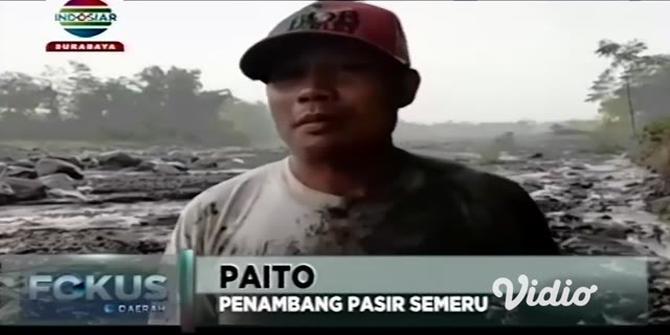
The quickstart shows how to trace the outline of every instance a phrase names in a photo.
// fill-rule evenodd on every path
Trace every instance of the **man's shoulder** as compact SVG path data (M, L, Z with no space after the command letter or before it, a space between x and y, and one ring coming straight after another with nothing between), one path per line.
M425 177L426 194L435 199L450 199L464 205L468 205L477 210L485 209L490 211L506 213L510 211L531 207L534 203L530 195L516 182L508 178L459 163L443 159L418 155L413 155L416 163L422 170Z
M516 182L508 178L451 161L418 155L412 155L409 159L414 161L414 166L421 170L423 176L422 186L398 203L395 215L399 220L406 218L415 225L430 232L425 243L439 253L471 255L558 255L558 248L553 240L545 218L543 214L526 191Z
M428 182L443 187L450 187L471 193L482 193L493 195L503 193L516 193L521 192L525 193L519 184L512 180L502 176L467 166L460 163L444 159L415 154L411 154L412 158L425 174Z
M282 160L263 165L247 171L233 177L225 180L204 190L190 201L187 208L202 204L219 203L226 201L233 197L236 193L245 192L253 189L257 189L264 186L273 175L278 174L278 170L281 168Z

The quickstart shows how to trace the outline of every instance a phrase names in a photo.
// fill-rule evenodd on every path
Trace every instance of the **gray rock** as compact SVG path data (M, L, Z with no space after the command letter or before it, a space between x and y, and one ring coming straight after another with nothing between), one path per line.
M650 252L630 243L626 241L598 235L593 235L577 234L559 243L560 244L561 249L569 253L584 255L606 255L629 256L653 256Z
M579 199L586 199L588 196L588 194L586 190L585 189L577 188L572 188L574 189L570 189L569 192L574 198Z
M35 163L28 159L22 159L14 162L12 162L13 167L14 166L18 166L33 169L35 168Z
M521 182L521 186L529 193L543 189L544 187L542 183L538 181L530 180L525 180Z
M62 173L55 174L39 177L39 179L47 188L52 189L75 190L76 184L75 180L66 174Z
M539 208L545 213L552 212L560 211L562 210L569 209L571 206L565 202L550 196L543 196L539 198L534 199Z
M655 273L659 273L659 276L668 277L670 277L670 263L666 261L652 261L651 264L652 269Z
M650 317L670 317L670 306L668 305L665 305L661 306L657 309L651 312Z
M176 162L172 161L173 162L164 162L167 164L183 172L188 171L188 169L186 165L180 162Z
M15 193L12 188L7 182L0 180L0 198L8 198L12 197ZM2 203L0 199L0 204Z
M651 324L666 325L670 324L670 316L667 316L663 317L656 317L652 319L649 320Z
M168 175L175 175L184 173L185 172L172 165L164 162L154 162L155 164L153 169L157 174Z
M626 239L627 235L633 231L630 227L622 224L606 224L594 223L594 231L603 236L618 239Z
M189 164L197 160L198 158L192 153L187 151L179 150L175 150L168 152L168 153L165 158L166 161L175 161L179 162L183 164Z
M138 165L142 162L142 159L131 155L125 152L118 150L109 152L103 153L97 156L97 160L100 166L107 168L117 169L130 167L134 167Z
M563 222L568 223L577 222L581 222L582 220L582 218L578 216L571 213L565 213L560 217L560 221Z
M134 171L154 171L155 165L156 165L154 161L145 160L147 161L143 161L132 169Z
M649 203L649 211L655 214L659 214L667 210L670 206L670 196L666 196L666 197L659 198L654 200Z
M65 161L57 159L51 158L45 158L38 161L35 167L38 176L44 176L57 173L64 173L75 179L83 179L83 174L81 170L75 165Z
M221 160L223 161L218 162L217 167L219 168L228 169L232 169L246 167L250 166L249 159L245 159L237 157L233 158L232 158Z
M80 159L80 160L84 169L90 169L98 167L100 165L98 160L94 157L87 156Z
M592 187L593 185L593 183L591 182L579 181L581 182L576 182L571 184L572 187L578 187L584 189L588 189Z
M33 168L29 168L20 166L15 166L13 165L8 167L8 169L7 176L14 177L23 178L34 179L38 177L37 173Z
M77 191L78 191L83 194L89 194L93 192L94 188L90 186L79 186L78 188L77 186Z
M46 187L38 180L12 177L8 177L3 179L12 189L14 191L14 195L12 197L13 200L32 200L41 199L46 197Z
M576 230L583 231L590 230L594 230L595 227L593 225L584 223L582 224L577 225L573 228Z
M49 155L48 158L58 159L59 160L68 162L76 166L80 169L84 169L84 165L83 163L78 157L72 156L67 156Z
M0 194L0 206L8 204L12 202L12 196L10 195ZM0 181L0 188L4 187Z
M141 163L132 170L137 171L151 171L156 172L162 174L177 174L188 171L188 168L183 164L179 162L166 162L159 160L148 160Z
M47 195L51 197L58 198L67 198L80 200L84 202L88 201L89 199L84 195L80 192L75 190L69 190L63 189L56 188L52 189L48 189L47 191Z
M588 207L593 211L600 213L608 212L609 211L609 207L605 204L601 203L598 203ZM606 215L605 214L605 218L602 219L606 219ZM615 203L614 205L616 205Z
M1 176L5 175L7 170L8 170L8 165L3 162L0 162L0 176Z
M218 168L219 163L225 160L225 158L213 157L209 156L211 157L202 157L189 165L193 169L211 169Z

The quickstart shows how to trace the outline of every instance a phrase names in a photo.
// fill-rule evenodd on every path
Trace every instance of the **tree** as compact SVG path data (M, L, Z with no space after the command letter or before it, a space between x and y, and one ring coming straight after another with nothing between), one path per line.
M105 97L104 123L101 128L105 135L112 138L121 138L143 140L149 139L142 131L139 120L142 118L142 114L138 112L138 101L141 91L134 88L135 84L127 78L122 77L111 79L105 82L100 91Z
M222 118L231 122L235 130L246 135L249 145L260 147L275 147L281 145L272 117L266 105L259 101L255 103L248 102L237 99L229 99L222 105L221 112Z
M53 95L48 86L28 74L15 72L0 73L0 134L3 138L19 136L24 133L37 134L41 133L38 124L39 120L45 118L44 111L49 111L49 108L53 108Z
M10 113L14 113L26 116L34 111L44 101L44 88L37 83L35 79L29 75L23 73L7 72L0 75L0 114Z
M636 86L632 88L632 94L637 98L636 103L636 108L644 112L642 115L647 123L670 117L670 62L660 68L651 75L640 78Z
M592 102L597 101L603 102L609 100L614 99L623 93L630 123L631 131L633 137L637 137L637 131L635 109L631 92L633 87L640 78L652 75L662 66L670 60L666 55L641 55L641 53L647 50L646 44L635 39L622 44L607 40L601 40L598 47L595 51L595 54L601 57L606 57L612 59L609 67L600 74L598 78L591 87L591 92L588 96L586 101Z
M229 89L203 90L199 70L174 67L164 70L157 66L150 66L131 77L119 77L106 79L95 76L86 64L70 61L67 67L48 67L38 76L12 72L0 73L0 138L29 139L118 140L175 142L216 145L248 145L248 139L243 132L248 129L235 129L233 121L222 118L228 113L222 106L229 101L238 101Z

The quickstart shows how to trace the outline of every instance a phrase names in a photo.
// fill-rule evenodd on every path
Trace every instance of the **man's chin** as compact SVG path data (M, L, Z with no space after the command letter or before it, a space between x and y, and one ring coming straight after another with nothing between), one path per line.
M340 139L333 138L333 136L321 135L313 135L301 134L300 138L296 138L295 144L292 149L299 151L306 156L317 158L327 158L331 156L346 154L353 152L356 144L349 141L343 141L339 135Z

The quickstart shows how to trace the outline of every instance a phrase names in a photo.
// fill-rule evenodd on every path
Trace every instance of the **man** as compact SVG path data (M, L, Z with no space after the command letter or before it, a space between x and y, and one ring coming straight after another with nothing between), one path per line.
M420 82L419 72L411 68L405 37L398 18L390 11L364 3L344 1L325 1L311 4L285 19L263 40L251 47L242 57L240 67L247 77L265 82L268 101L279 134L290 150L290 156L283 160L265 165L223 182L205 191L190 202L181 214L166 252L174 253L181 249L194 249L197 255L359 255L363 254L448 255L549 255L558 253L544 217L528 194L514 182L453 163L414 155L395 147L391 141L399 110L413 101Z

